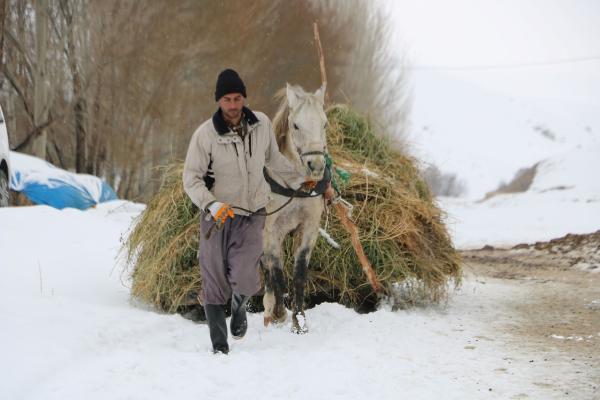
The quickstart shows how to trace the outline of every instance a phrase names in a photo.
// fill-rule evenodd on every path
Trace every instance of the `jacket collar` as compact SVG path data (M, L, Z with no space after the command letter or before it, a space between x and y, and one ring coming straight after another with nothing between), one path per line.
M229 133L230 131L228 124L225 121L220 108L214 113L212 119L213 125L216 131L219 135L223 135ZM251 126L259 122L257 117L248 107L242 107L243 117L250 127Z

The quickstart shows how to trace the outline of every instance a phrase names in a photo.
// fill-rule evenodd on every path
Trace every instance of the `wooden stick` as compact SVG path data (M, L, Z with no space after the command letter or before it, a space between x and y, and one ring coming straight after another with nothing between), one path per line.
M314 22L313 26L314 30L314 35L317 48L320 66L322 85L325 85L325 103L327 106L330 102L329 96L329 92L327 86L327 78L326 74L324 56L322 47L320 39L319 31L317 22Z
M352 244L361 264L363 271L367 278L375 293L380 294L384 292L384 289L377 279L376 275L365 254L359 239L357 226L350 220L347 214L347 210L343 203L337 201L334 205L339 218L346 230L350 233Z
M337 202L334 205L339 218L344 226L351 236L351 241L366 276L375 293L380 294L384 292L384 289L377 279L376 275L365 254L359 239L357 226L350 220L347 214L348 210L342 202ZM325 95L325 104L329 104L329 98L327 84L327 80L324 57L320 39L319 31L317 22L314 22L313 26L314 30L314 35L319 58L322 84L325 85L326 90Z

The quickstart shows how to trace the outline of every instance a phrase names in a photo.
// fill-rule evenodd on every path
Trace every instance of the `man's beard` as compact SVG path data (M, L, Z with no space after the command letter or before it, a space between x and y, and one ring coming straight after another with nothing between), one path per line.
M237 109L233 110L229 110L225 111L225 116L229 119L236 119L240 117L241 115L242 110L240 109Z

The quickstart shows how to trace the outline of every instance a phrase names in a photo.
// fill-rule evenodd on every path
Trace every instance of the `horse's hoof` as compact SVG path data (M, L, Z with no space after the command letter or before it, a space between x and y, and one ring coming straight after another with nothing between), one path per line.
M276 307L272 313L271 322L275 324L280 324L284 323L287 319L287 312L286 307L282 306L280 307Z
M272 323L275 324L283 324L287 319L287 312L284 312L284 313L278 316L276 316L274 315L271 320Z
M272 314L268 316L264 316L263 321L265 327L268 327L269 324L279 325L285 322L287 318L287 311L284 309L278 313L272 312Z
M308 327L304 313L300 313L296 314L293 314L292 319L292 326L291 331L296 334L304 334L308 333Z

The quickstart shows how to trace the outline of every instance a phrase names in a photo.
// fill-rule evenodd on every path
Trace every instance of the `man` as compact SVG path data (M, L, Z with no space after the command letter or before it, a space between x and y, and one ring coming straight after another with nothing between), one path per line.
M190 198L203 212L200 224L201 237L199 255L203 285L202 298L214 352L228 354L227 329L224 306L230 297L232 311L230 325L231 334L236 339L242 338L247 331L246 306L248 299L260 289L259 274L259 262L263 249L263 229L265 222L265 207L269 200L270 188L263 177L263 167L266 165L284 179L288 186L295 189L314 186L314 182L298 174L288 160L280 154L270 120L262 112L254 112L244 106L246 88L238 74L233 69L226 69L219 74L216 85L215 98L219 107L211 119L204 122L193 134L186 157L183 175L184 189Z

